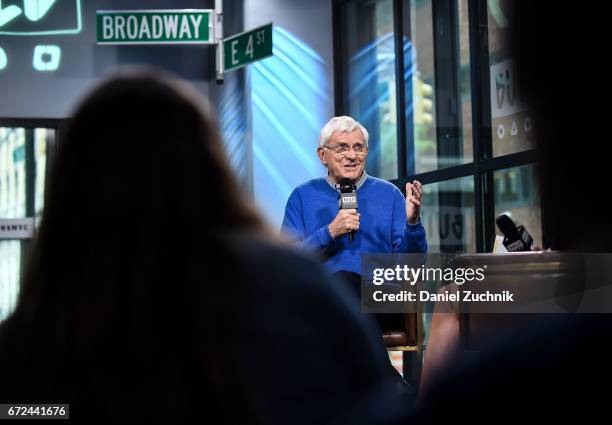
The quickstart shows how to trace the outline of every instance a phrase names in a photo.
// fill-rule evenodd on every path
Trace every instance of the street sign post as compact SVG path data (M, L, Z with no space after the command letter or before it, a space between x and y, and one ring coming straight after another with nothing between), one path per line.
M223 39L223 0L215 0L215 9L155 10L132 10L98 11L96 19L97 29L97 45L148 45L163 44L167 45L184 44L214 44L216 48L216 80L219 84L223 83L225 72L236 70L248 64L272 55L272 23ZM0 70L4 64L3 60L3 52L0 48Z
M97 44L214 44L213 29L213 10L204 9L200 10L191 9L187 10L145 10L97 11Z
M224 67L226 72L240 68L248 64L272 55L272 22L265 25L227 38L223 40L224 46Z

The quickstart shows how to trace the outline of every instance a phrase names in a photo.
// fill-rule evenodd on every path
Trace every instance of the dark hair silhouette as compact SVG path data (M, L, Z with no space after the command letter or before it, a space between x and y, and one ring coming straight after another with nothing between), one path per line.
M609 120L607 107L597 103L604 89L594 83L599 78L605 49L604 43L608 19L599 3L589 1L574 3L545 0L532 1L514 0L510 40L518 74L521 96L532 111L538 149L542 197L548 213L544 220L549 223L553 238L553 247L562 250L592 252L609 252L612 244L608 210L602 205L607 193L601 190L603 172L608 168L609 156L604 154L601 140ZM451 420L475 424L497 422L511 423L525 421L554 423L580 416L584 422L592 422L608 413L607 394L599 389L602 383L609 382L612 377L605 341L612 330L612 320L609 314L543 314L535 317L529 329L517 329L511 334L499 333L497 342L487 351L453 357L453 364L438 374L438 381L423 399L423 406L416 421L436 424ZM601 275L603 282L610 277Z
M608 194L601 190L609 164L609 156L604 154L609 125L608 109L606 105L608 91L602 72L606 48L604 42L608 25L606 14L602 13L600 3L588 1L577 4L549 0L533 1L513 1L513 11L510 21L511 29L510 48L515 59L521 97L533 112L535 133L538 150L542 198L546 214L544 220L552 235L552 247L560 250L609 251L612 246L612 228L609 224L610 213L603 200Z
M225 158L216 124L206 106L189 89L167 77L146 73L118 74L99 86L84 100L71 121L66 140L62 140L48 188L42 222L29 259L17 309L0 333L0 399L10 397L12 401L72 402L75 416L87 412L99 418L181 419L206 405L208 416L225 409L226 422L231 422L232 414L240 415L239 390L232 376L229 330L234 324L235 303L247 278L235 249L232 234L268 233L260 219L243 198Z

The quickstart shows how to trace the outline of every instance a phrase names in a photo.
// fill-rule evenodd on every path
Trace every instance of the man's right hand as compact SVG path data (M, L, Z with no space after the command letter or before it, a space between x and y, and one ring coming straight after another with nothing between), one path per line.
M356 209L341 209L335 218L328 226L329 231L333 239L337 239L338 237L348 233L352 231L357 231L359 228L359 219L360 215Z

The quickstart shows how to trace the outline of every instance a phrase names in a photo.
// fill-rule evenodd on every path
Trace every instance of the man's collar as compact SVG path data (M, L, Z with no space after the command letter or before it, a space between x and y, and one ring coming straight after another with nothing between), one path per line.
M336 191L340 192L340 185L336 184L331 178L328 173L325 177L326 180L330 186L330 187ZM366 172L364 171L361 176L357 181L355 185L357 190L364 184L368 176Z

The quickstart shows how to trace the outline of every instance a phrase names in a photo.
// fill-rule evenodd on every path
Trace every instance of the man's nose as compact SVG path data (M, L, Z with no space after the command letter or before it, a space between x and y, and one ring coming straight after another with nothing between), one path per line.
M349 149L346 153L345 155L347 159L351 159L352 160L356 159L356 155L357 156L354 150L353 149Z

